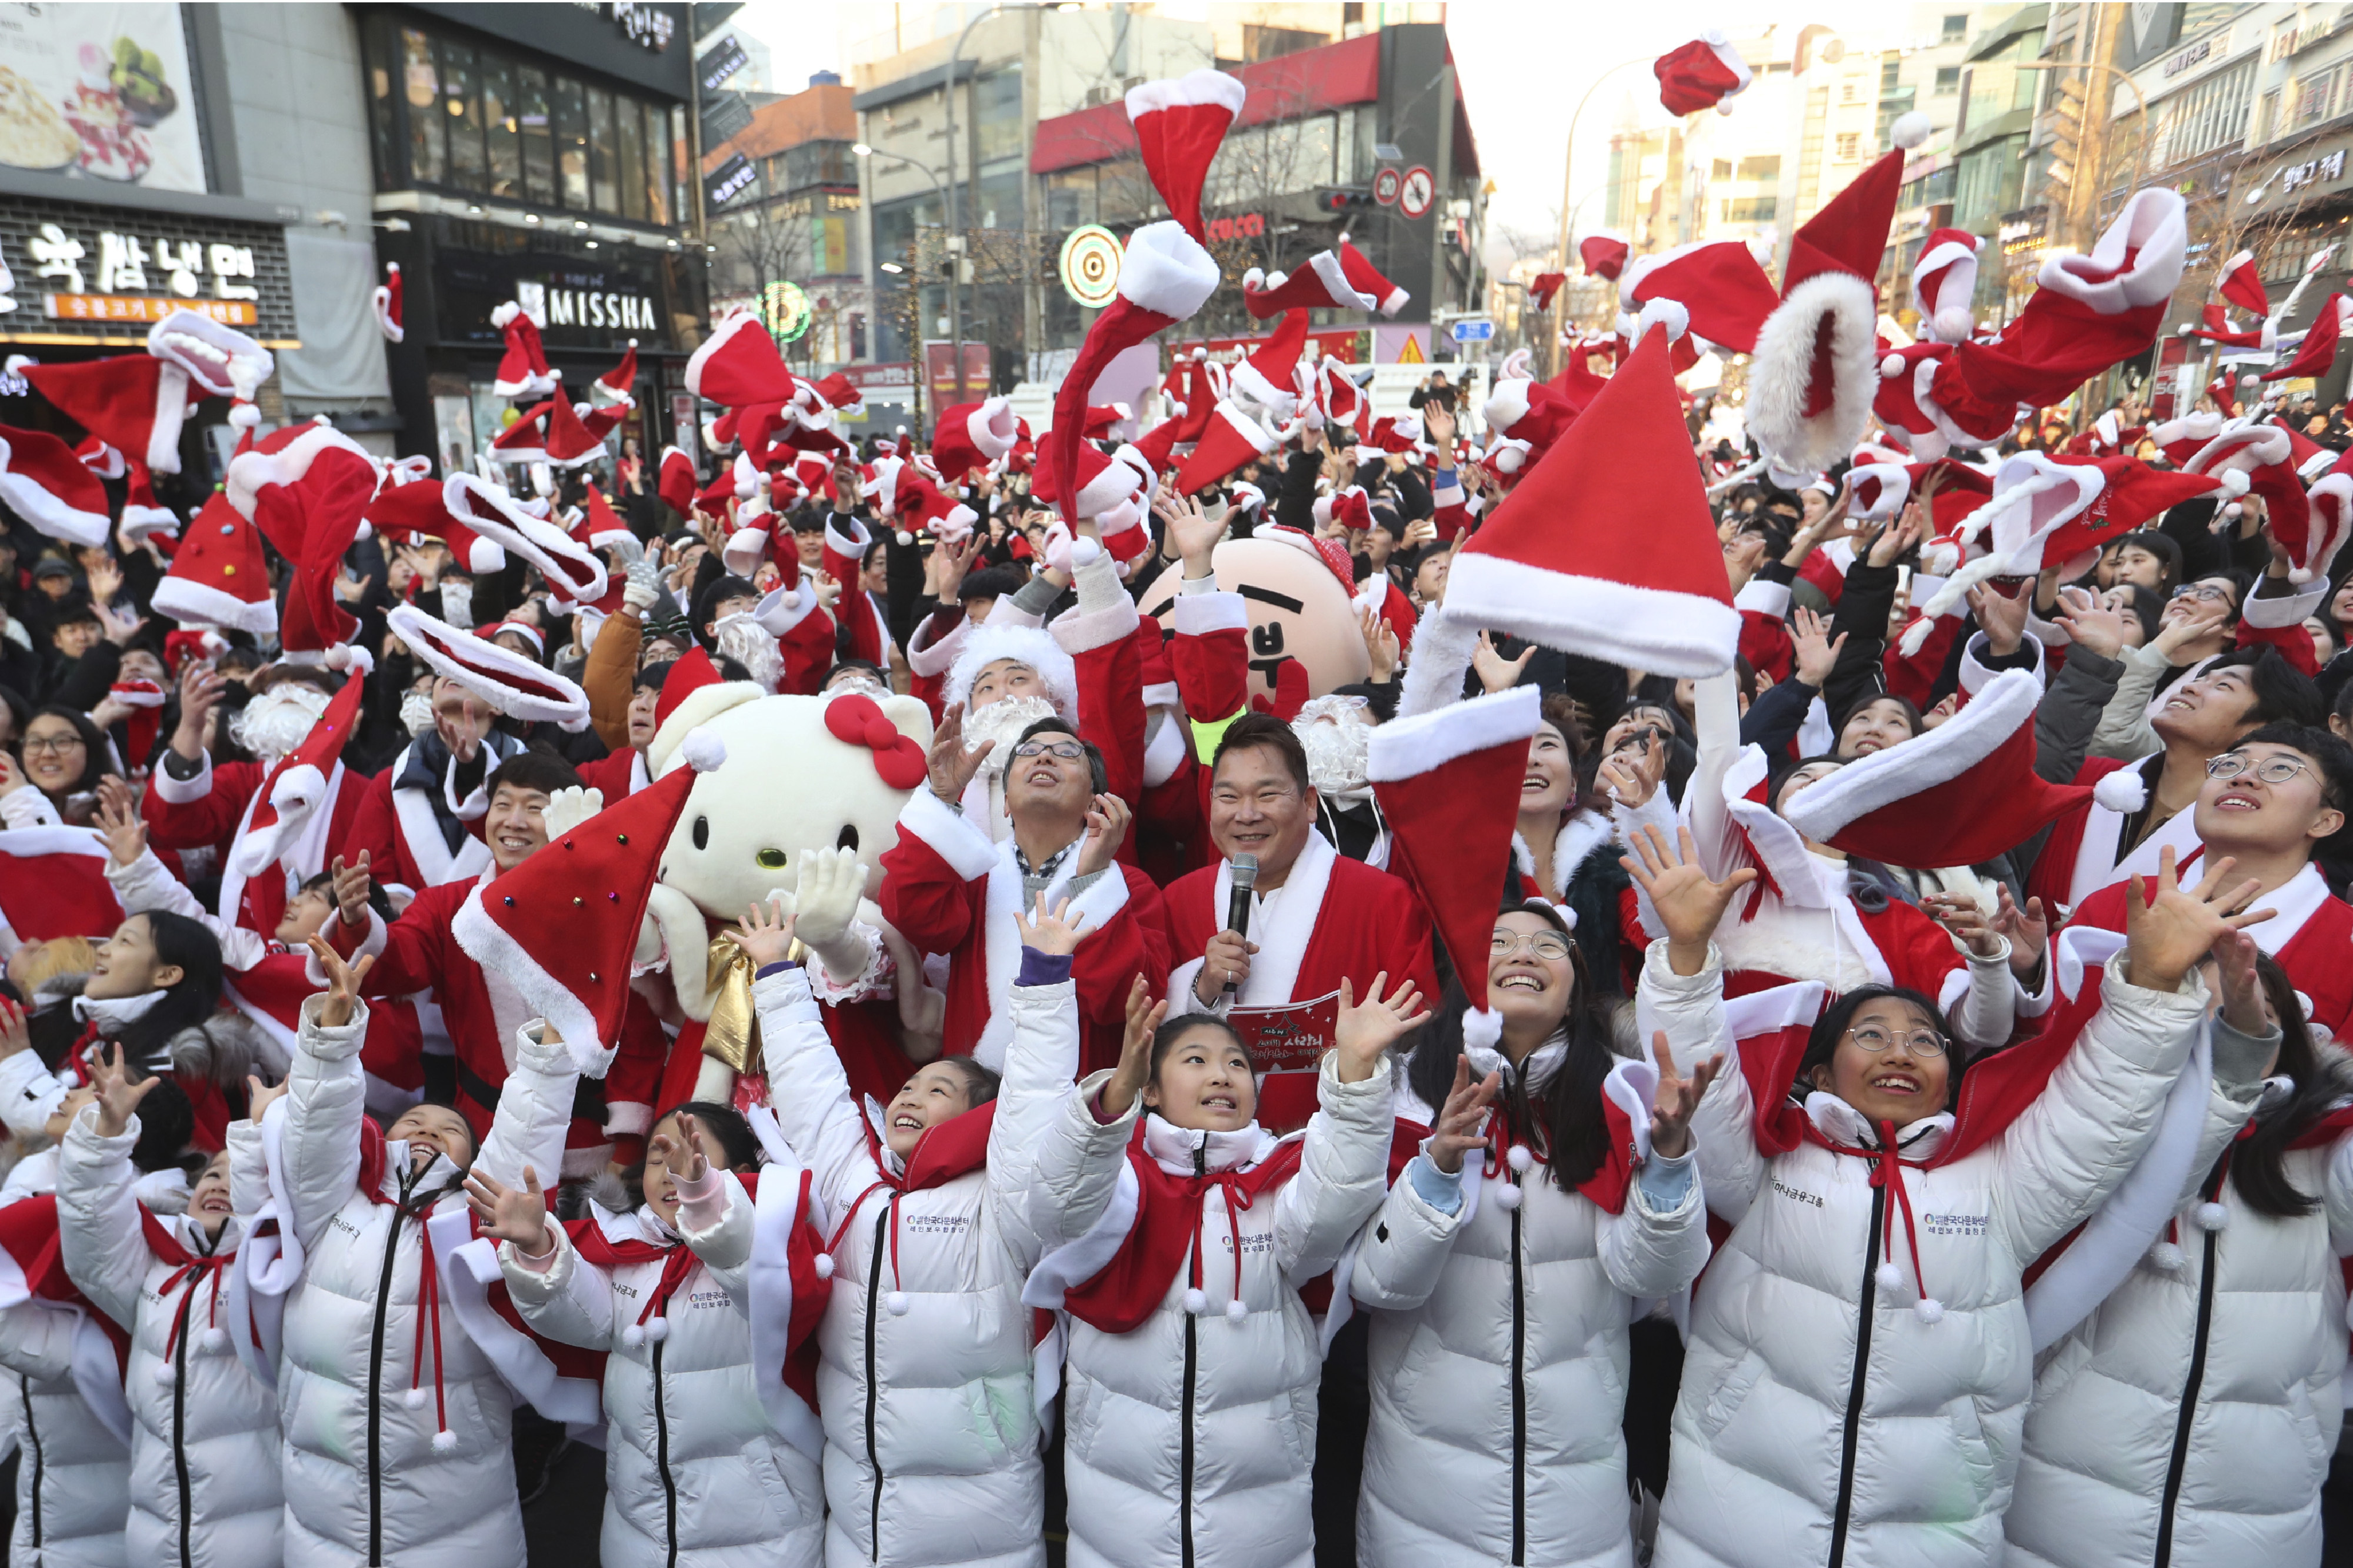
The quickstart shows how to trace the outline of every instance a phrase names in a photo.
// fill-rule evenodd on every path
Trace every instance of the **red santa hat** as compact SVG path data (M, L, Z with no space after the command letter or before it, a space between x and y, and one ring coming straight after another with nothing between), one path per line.
M699 776L724 764L727 749L714 731L699 728L689 732L677 753L685 763L556 837L518 866L478 885L451 921L452 935L467 953L512 984L529 1008L554 1028L585 1074L600 1078L614 1058L629 997L635 949L668 844ZM702 963L699 952L671 954L673 963Z
M1893 458L1858 463L1849 470L1853 486L1852 515L1873 521L1897 517L1915 493L1928 489L1932 478L1935 485L1928 503L1933 525L1939 535L1947 533L1990 498L1994 485L1991 475L1946 458L1925 463L1907 463Z
M42 395L92 435L159 474L179 473L179 436L197 396L247 396L274 371L271 353L240 332L190 310L177 310L149 329L147 353L75 363L22 364L22 374Z
M259 637L274 633L278 624L277 607L259 531L230 501L226 491L216 491L199 510L172 558L170 568L153 594L152 607L158 614L178 621L246 632Z
M1566 282L1566 272L1545 272L1537 275L1527 286L1527 296L1530 309L1540 313L1548 311L1555 297ZM1615 279L1617 267L1622 265L1622 256L1612 266L1613 269L1608 276ZM1588 238L1579 247L1594 244L1594 239ZM1588 262L1588 274L1593 273L1592 264Z
M1287 423L1298 405L1297 372L1306 342L1308 314L1304 309L1287 310L1272 332L1253 345L1248 357L1233 365L1229 373L1229 395L1277 425Z
M591 384L592 397L600 402L616 404L625 407L635 406L635 387L638 374L638 339L630 338L628 342L624 355L617 366Z
M334 784L343 748L356 725L365 682L356 672L335 692L302 742L275 765L258 793L245 827L231 850L231 866L248 880L260 875L300 838L316 813L334 798Z
M2337 553L2353 532L2353 458L2340 458L2330 470L2310 487L2306 503L2307 517L2304 557L2314 574L2327 574Z
M499 711L529 721L553 722L575 733L586 727L590 717L587 696L578 686L536 662L485 638L460 630L409 604L396 605L387 616L387 627L417 656L441 676L458 682Z
M1419 416L1409 413L1398 416L1383 416L1377 418L1362 445L1378 453L1409 453L1417 450L1424 434Z
M1730 112L1724 100L1746 89L1753 79L1749 68L1721 30L1712 29L1699 37L1660 57L1653 62L1653 72L1660 84L1661 101L1670 113L1679 117L1715 108Z
M605 595L608 570L596 552L574 541L566 531L472 474L458 473L443 482L443 507L459 524L537 568L558 595L580 603L593 603Z
M1271 454L1282 441L1282 430L1267 426L1234 400L1219 400L1179 471L1176 482L1179 492L1189 496L1216 483L1256 459Z
M659 470L657 490L662 500L681 519L688 517L692 510L698 477L692 460L677 446L666 446L661 455Z
M1357 383L1348 363L1326 354L1315 373L1316 402L1328 426L1345 426L1353 433L1361 427L1368 406L1362 386Z
M1463 1021L1464 1041L1492 1047L1500 1037L1502 1018L1487 1005L1487 952L1505 887L1530 741L1542 722L1538 689L1519 687L1378 725L1369 738L1365 773L1392 836L1390 868L1414 886L1472 1005Z
M797 395L798 381L785 365L771 334L756 312L743 307L731 312L689 359L686 375L689 390L700 397L732 409L789 402Z
M994 396L976 403L955 405L941 412L930 453L942 481L957 487L965 483L973 468L986 467L1008 454L1018 435L1018 421L1007 396Z
M110 688L109 699L130 710L121 721L125 732L125 761L132 767L143 766L153 752L166 693L163 686L149 679L126 679L115 681Z
M1731 668L1740 630L1709 508L1672 381L1668 327L1655 325L1583 414L1456 552L1447 587L1447 613L1469 624L1509 632L1546 646L1659 674L1704 678ZM1650 475L1641 526L1628 528L1613 475Z
M1084 440L1082 421L1088 393L1109 362L1120 353L1195 313L1215 289L1219 277L1217 265L1203 247L1173 221L1138 227L1130 237L1115 300L1095 320L1058 390L1053 426L1043 438L1034 489L1039 499L1059 502L1071 521L1094 515L1087 507L1094 486L1103 481L1107 460ZM1113 505L1132 489L1122 478L1119 495L1101 498L1102 506Z
M121 452L96 436L89 436L73 448L75 457L101 479L112 479L123 477L129 468Z
M927 531L939 540L951 542L970 536L978 520L978 514L970 507L946 494L938 485L921 473L907 473L898 480L895 511L902 531L911 535L918 530Z
M388 342L397 344L405 341L404 312L404 285L400 265L396 262L386 262L385 267L385 281L373 289L373 301L380 331Z
M388 482L380 489L365 512L366 523L385 541L411 541L423 537L440 540L467 571L478 576L503 570L507 563L505 552L497 542L480 535L448 510L446 481L423 479L398 483Z
M1208 170L1229 127L1242 111L1248 89L1237 77L1204 68L1181 78L1148 81L1126 91L1125 105L1146 174L1168 205L1171 216L1197 243L1207 244L1201 214L1201 197Z
M546 456L545 425L554 406L552 400L521 413L494 437L485 453L492 461L500 463L533 463L543 461Z
M280 631L281 647L289 652L321 653L349 641L359 623L335 598L334 586L344 553L351 548L381 478L374 458L349 437L321 423L282 428L230 461L225 490L229 500L288 562L291 571Z
M1744 242L1720 241L1684 246L1631 260L1619 280L1621 298L1637 305L1658 300L1673 300L1686 308L1694 334L1743 353L1754 351L1761 325L1780 305L1780 295ZM1613 342L1586 346L1583 355L1616 348Z
M1343 234L1336 247L1342 268L1349 285L1360 296L1375 300L1373 308L1384 317L1395 318L1411 298L1408 290L1389 281Z
M697 645L672 663L657 699L655 719L658 731L669 722L670 717L692 692L706 687L723 684L723 679L706 650Z
M0 426L0 498L40 532L75 545L103 546L111 531L111 515L103 483L59 437L43 432Z
M1976 282L1977 260L1981 237L1967 230L1943 227L1928 235L1913 274L1913 300L1923 334L1949 344L1966 342L1974 334L1975 323L1971 305Z
M1345 529L1360 532L1370 528L1372 521L1366 494L1361 486L1350 486L1333 494L1317 498L1312 509L1314 521L1320 526L1327 526L1336 521Z
M1082 422L1082 432L1090 439L1110 439L1113 426L1133 418L1133 413L1128 405L1123 402L1113 402L1103 405L1090 405L1084 411Z
M174 537L178 534L182 521L176 513L161 504L154 496L150 473L143 464L128 465L129 478L125 502L119 524L120 534L133 546L153 536Z
M1997 858L2094 795L2091 787L2047 784L2034 773L2034 720L2041 695L2041 680L2033 670L2010 670L1997 676L1951 719L1909 742L1850 763L1787 797L1781 814L1807 839L1905 869L1971 864Z
M1895 148L1867 168L1795 232L1782 280L1780 302L1758 327L1749 370L1747 426L1769 459L1784 473L1810 474L1826 470L1855 447L1869 425L1880 380L1876 275L1904 176L1906 149L1921 145L1929 132L1925 114L1900 115L1889 132ZM1694 312L1695 330L1709 332Z
M2253 251L2242 249L2223 263L2216 287L2225 299L2259 318L2269 317L2271 307Z
M2186 323L2179 329L2182 336L2198 338L2225 348L2270 348L2276 342L2276 331L2267 318L2242 331L2232 330L2223 304L2210 302L2200 307L2200 323L2195 326Z
M577 468L597 461L607 456L602 433L592 429L583 421L583 408L559 394L548 404L547 425L543 457L552 467L567 468ZM611 411L617 415L625 411L618 408Z
M504 353L494 374L493 390L497 395L519 399L547 396L555 392L560 379L548 364L536 321L514 300L499 305L491 313L490 324L502 331Z
M1335 249L1315 253L1306 263L1287 274L1282 272L1267 273L1255 267L1245 272L1242 281L1244 304L1252 316L1263 320L1293 310L1332 309L1369 311L1379 308L1381 297L1357 289Z
M1630 256L1630 245L1626 239L1613 233L1604 232L1587 237L1578 244L1579 259L1588 276L1614 281L1620 279ZM1550 279L1550 287L1545 288L1541 301L1535 301L1536 288L1531 288L1532 301L1541 310L1548 308L1552 295L1566 280L1565 274L1552 273L1540 276L1535 286L1542 287Z
M613 548L633 536L628 525L614 510L599 488L592 482L586 486L586 501L584 518L573 530L574 540L593 552Z
M2259 380L2267 383L2299 377L2321 378L2329 373L2348 324L2353 324L2353 298L2338 292L2324 301L2289 363L2263 374Z
M1527 443L1533 453L1539 457L1572 425L1577 412L1567 399L1550 384L1514 377L1497 382L1482 413L1493 435Z
M0 923L19 943L69 937L103 937L111 933L125 917L118 898L104 874L110 854L105 839L93 829L58 826L32 826L0 832Z

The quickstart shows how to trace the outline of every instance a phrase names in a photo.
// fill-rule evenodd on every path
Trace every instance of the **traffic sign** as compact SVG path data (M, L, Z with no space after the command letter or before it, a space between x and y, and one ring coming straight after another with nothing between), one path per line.
M1399 207L1403 216L1415 221L1427 216L1435 203L1435 178L1429 167L1417 165L1405 173L1399 193Z
M1491 341L1493 335L1494 324L1492 319L1460 321L1452 323L1451 336L1459 343Z
M1398 199L1402 180L1399 172L1394 168L1383 168L1377 174L1373 185L1374 201L1384 206L1395 205Z

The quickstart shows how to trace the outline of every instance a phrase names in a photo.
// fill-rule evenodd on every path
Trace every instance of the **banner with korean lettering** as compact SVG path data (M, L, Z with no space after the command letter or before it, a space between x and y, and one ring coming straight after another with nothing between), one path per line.
M0 4L0 165L193 193L206 190L193 78L180 6L174 4Z

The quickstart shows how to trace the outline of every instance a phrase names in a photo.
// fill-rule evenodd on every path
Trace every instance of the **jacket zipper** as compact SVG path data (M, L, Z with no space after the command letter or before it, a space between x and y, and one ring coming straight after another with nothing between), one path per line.
M1180 1432L1180 1482L1178 1510L1181 1568L1195 1568L1195 1549L1191 1514L1196 1468L1195 1404L1197 1377L1198 1317L1189 1310L1184 1312L1184 1352ZM1196 1176L1206 1175L1206 1135L1193 1149ZM1239 1252L1233 1260L1238 1292L1240 1263Z
M2153 1561L2155 1568L2168 1568L2174 1531L2175 1512L2185 1475L2189 1442L2207 1360L2213 1304L2220 1231L2209 1230L2205 1233L2199 1300L2189 1367L2180 1402L2173 1444L2161 1500L2158 1537ZM2217 1201L2220 1184L2219 1177L2208 1184L2204 1201Z
M1510 1215L1512 1261L1511 1307L1513 1322L1511 1382L1513 1436L1512 1506L1512 1563L1517 1568L1526 1561L1525 1476L1527 1415L1526 1387L1525 1379L1525 1304L1522 1254L1522 1209L1514 1206Z
M666 1561L670 1568L676 1568L678 1558L677 1522L677 1490L670 1462L670 1444L662 1366L665 1341L657 1341L652 1344L651 1367L657 1434L657 1461L665 1496L667 1552Z
M183 1568L192 1568L191 1484L185 1448L185 1429L188 1322L191 1316L196 1283L210 1276L193 1276L188 1289L183 1292L174 1338L174 1380L173 1387L173 1457L178 1500L179 1561Z
M1876 1271L1887 1194L1884 1187L1873 1187L1861 1292L1855 1352L1842 1432L1841 1467L1827 1568L1841 1568L1850 1523L1861 1412L1867 1386L1868 1361L1875 1314Z
M393 1277L402 1229L407 1216L406 1203L409 1182L403 1181L402 1204L394 1206L394 1224L388 1228L373 1317L366 1405L366 1438L368 1489L368 1562L372 1568L383 1568L381 1496L382 1485L382 1379L385 1341Z
M877 1368L878 1314L882 1309L881 1281L887 1244L887 1230L896 1195L890 1195L878 1214L871 1249L866 1304L864 1345L865 1365L865 1437L867 1456L872 1479L870 1500L871 1562L880 1562L880 1510L884 1477L879 1456L878 1429L879 1381Z
M28 1489L31 1501L31 1545L37 1551L43 1544L43 1519L42 1501L44 1479L43 1452L34 1412L34 1399L28 1376L20 1374L20 1393L26 1415L26 1431L33 1465L32 1481Z

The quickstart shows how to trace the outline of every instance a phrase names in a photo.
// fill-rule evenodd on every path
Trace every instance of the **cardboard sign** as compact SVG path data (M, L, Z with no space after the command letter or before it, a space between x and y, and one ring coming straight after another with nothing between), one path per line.
M1234 1008L1226 1020L1250 1052L1257 1069L1261 1074L1294 1071L1315 1072L1322 1058L1334 1043L1339 994L1336 990L1319 998L1279 1006Z

